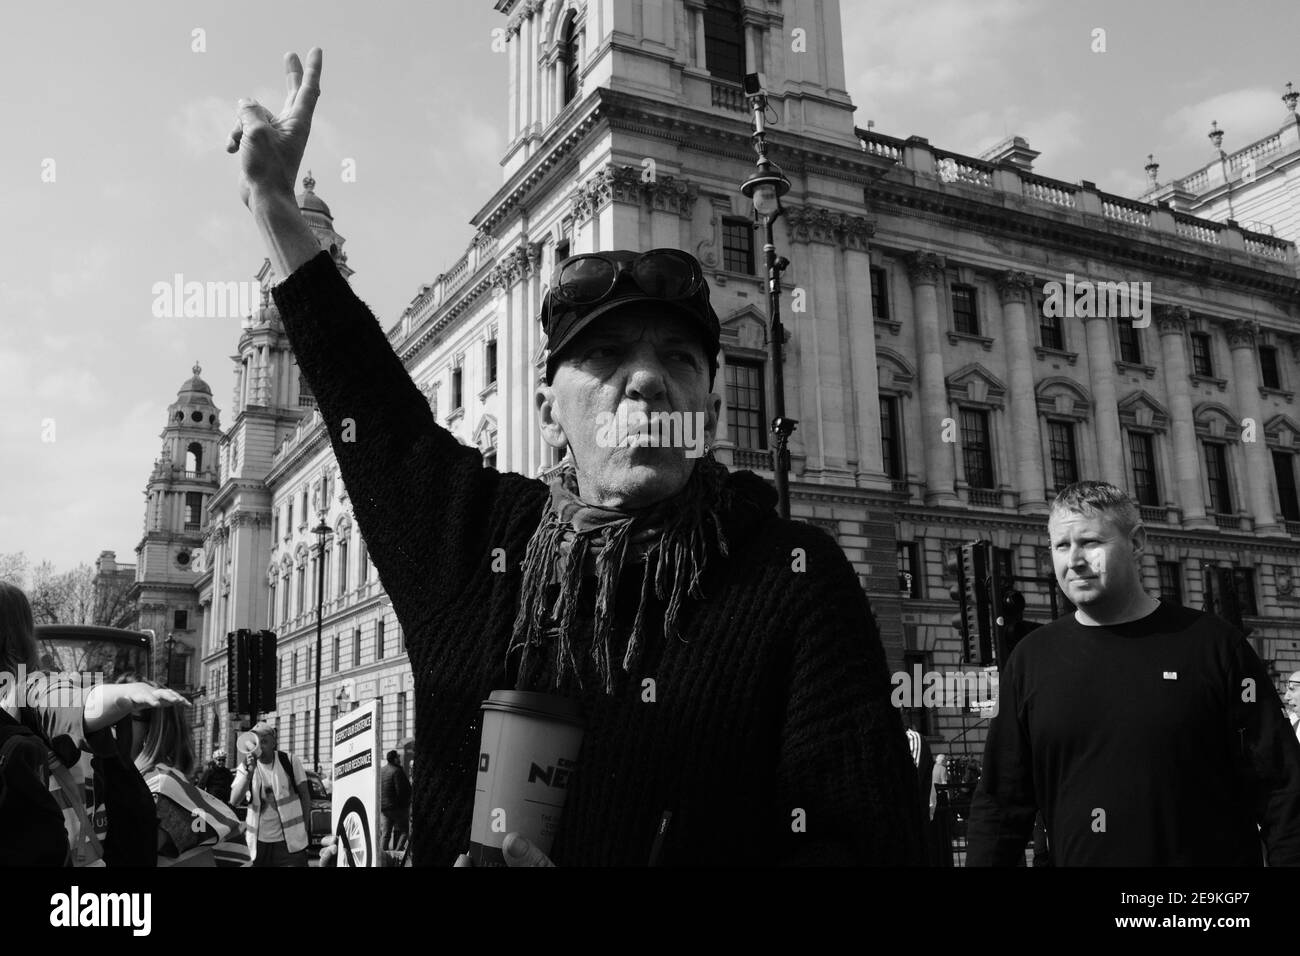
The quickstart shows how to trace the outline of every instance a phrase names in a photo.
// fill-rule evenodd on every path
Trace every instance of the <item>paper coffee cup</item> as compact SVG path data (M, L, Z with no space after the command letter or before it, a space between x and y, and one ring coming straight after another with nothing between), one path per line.
M502 845L507 834L515 831L549 855L567 795L568 781L575 769L584 732L578 701L542 693L503 690L492 692L482 706L483 721L469 853L474 866L505 866Z

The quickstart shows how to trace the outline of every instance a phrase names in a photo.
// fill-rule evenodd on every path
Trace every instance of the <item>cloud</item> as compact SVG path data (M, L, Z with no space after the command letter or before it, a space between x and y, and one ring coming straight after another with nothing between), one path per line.
M67 298L93 288L100 287L109 279L113 271L114 251L106 244L97 244L76 254L71 268L67 270L52 270L50 274L50 283L52 294L57 298Z
M851 93L861 91L854 99L876 111L893 103L934 105L953 96L953 87L978 76L981 89L993 89L1015 68L1018 59L997 52L1019 34L1015 30L1034 10L1026 0L989 0L975 4L966 0L938 0L919 5L909 0L880 0L870 3L852 3L841 6L846 68ZM854 64L871 64L854 72Z
M172 117L170 127L185 152L194 157L209 155L223 150L235 122L235 98L227 99L212 95L184 103L177 114Z
M1284 116L1277 91L1266 87L1253 87L1222 93L1180 108L1164 120L1162 128L1176 135L1177 141L1203 150L1207 162L1214 157L1208 136L1212 121L1217 121L1219 128L1225 131L1223 149L1230 154L1281 128Z

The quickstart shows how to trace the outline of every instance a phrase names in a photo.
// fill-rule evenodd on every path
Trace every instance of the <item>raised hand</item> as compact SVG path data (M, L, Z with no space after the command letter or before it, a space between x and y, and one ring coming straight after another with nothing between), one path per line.
M285 54L287 96L281 112L277 117L255 100L243 99L238 100L237 121L226 145L227 152L240 154L240 198L249 209L262 196L292 198L298 171L305 151L316 103L319 96L323 54L320 48L314 47L308 52L306 72L295 52Z

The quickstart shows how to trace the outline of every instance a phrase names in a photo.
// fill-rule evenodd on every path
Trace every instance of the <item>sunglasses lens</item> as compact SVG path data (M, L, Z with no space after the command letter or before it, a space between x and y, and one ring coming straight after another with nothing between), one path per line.
M638 285L648 294L665 299L674 299L686 297L694 291L695 272L691 263L683 257L667 253L657 253L643 257L636 262L633 269L634 277Z
M565 265L561 271L555 292L557 299L570 304L589 304L597 301L609 291L614 281L615 271L613 264L602 259L592 258L583 258Z

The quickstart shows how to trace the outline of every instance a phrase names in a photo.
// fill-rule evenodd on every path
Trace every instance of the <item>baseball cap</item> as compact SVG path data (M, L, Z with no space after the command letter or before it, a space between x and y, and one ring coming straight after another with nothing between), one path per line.
M607 314L634 303L651 302L662 307L665 315L681 315L700 334L710 371L711 388L717 369L717 355L720 348L720 323L710 301L708 285L699 262L687 252L675 249L657 249L644 253L631 250L615 250L571 256L557 264L548 293L542 303L541 321L547 337L546 380L549 384L564 350L586 327ZM565 293L576 289L576 296Z

